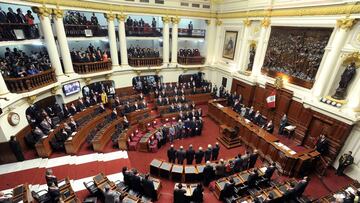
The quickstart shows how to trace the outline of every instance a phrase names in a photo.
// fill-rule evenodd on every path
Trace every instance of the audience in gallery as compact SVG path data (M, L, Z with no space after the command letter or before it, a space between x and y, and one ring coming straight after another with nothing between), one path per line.
M12 52L9 47L7 47L3 57L0 58L0 71L4 77L12 77L17 78L29 76L38 74L44 71L51 69L51 64L47 53L45 48L39 52L32 51L30 56L24 52L14 47Z
M153 17L151 24L146 22L141 18L140 20L132 19L131 16L129 16L126 21L125 26L126 31L126 35L137 36L161 36L161 33L159 29L157 29L157 21Z
M14 29L19 29L23 31L26 39L32 39L37 38L39 37L39 33L37 28L35 25L34 20L34 16L33 16L31 11L27 9L27 13L24 15L21 9L17 8L15 13L11 7L8 7L8 12L3 11L1 7L0 8L0 41L3 40L16 40L17 38L16 33L15 35Z
M103 61L101 62L106 62L110 60L110 54L108 50L107 49L103 50L102 51L99 46L95 50L95 47L90 43L87 49L85 50L82 48L79 49L81 50L76 51L74 47L71 52L70 52L72 60L75 63L83 63L98 62Z
M63 20L64 22L64 24L75 25L91 25L98 26L99 24L99 22L95 14L96 13L92 13L92 15L90 21L87 19L84 13L81 13L77 11L68 11L65 15Z
M127 50L128 56L130 58L159 58L160 56L160 52L155 48L156 49L146 48L140 48L140 47L138 44L136 47L132 46Z
M178 56L183 57L192 57L201 56L199 49L180 49L178 52Z

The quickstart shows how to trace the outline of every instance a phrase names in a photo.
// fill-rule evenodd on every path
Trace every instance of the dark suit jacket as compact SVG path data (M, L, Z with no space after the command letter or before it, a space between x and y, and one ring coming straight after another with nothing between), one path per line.
M174 203L182 203L186 202L186 200L185 196L186 190L184 189L175 189L174 192Z

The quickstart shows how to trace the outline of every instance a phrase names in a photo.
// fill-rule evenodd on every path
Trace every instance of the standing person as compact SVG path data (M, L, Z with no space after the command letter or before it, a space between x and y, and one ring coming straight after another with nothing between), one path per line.
M258 150L254 150L253 152L249 157L249 163L248 168L254 168L255 165L258 157Z
M174 145L171 145L167 152L168 159L170 163L175 163L177 150L175 148L174 150Z
M200 164L201 163L204 156L203 148L201 147L199 147L199 149L195 154L195 156L196 164Z
M183 146L180 146L180 148L177 152L176 155L178 162L178 164L183 164L183 162L186 156L186 152L184 151Z
M105 202L108 203L119 203L119 199L120 195L118 192L111 190L109 186L105 186L105 190L104 194Z
M202 203L203 201L203 190L204 192L203 186L199 183L198 183L196 188L194 189L192 197L192 201L196 203Z
M352 151L349 151L349 152L342 155L339 161L339 165L337 169L336 174L340 176L344 175L343 172L349 165L353 164L354 160L353 156L352 155Z
M174 125L171 125L169 129L169 139L170 143L173 143L173 141L175 138L175 129Z
M211 161L212 147L209 143L207 150L205 152L205 162L209 161L210 159Z
M173 202L176 203L182 203L186 202L186 198L185 195L186 191L183 187L182 189L182 185L180 182L177 186L176 190L175 188L174 191L173 195L174 199Z
M207 160L206 165L203 170L203 184L206 186L208 186L211 181L212 180L213 180L215 174L214 173L214 169L209 160L208 162Z
M328 146L328 142L326 136L323 134L321 134L315 145L316 150L322 155L323 155L327 152Z
M226 169L225 164L223 159L220 159L218 164L215 167L215 174L217 178L220 178L224 176L225 175L225 171Z
M212 149L212 160L214 161L218 159L218 158L220 147L218 142L216 142L214 147Z
M242 170L247 170L249 165L250 153L249 151L245 151L247 152L241 157L243 161Z
M19 142L17 141L15 136L11 136L9 143L11 149L15 156L18 162L19 161L24 161L25 159Z
M186 156L187 164L189 164L189 165L193 163L194 158L195 154L195 150L194 152L193 147L191 143L189 146L189 148L186 152Z
M283 135L284 131L284 129L286 126L288 121L287 116L288 115L284 114L280 121L279 132L277 132L281 135Z

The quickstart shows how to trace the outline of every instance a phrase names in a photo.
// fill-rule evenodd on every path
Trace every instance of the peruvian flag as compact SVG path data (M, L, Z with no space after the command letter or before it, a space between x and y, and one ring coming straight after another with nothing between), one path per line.
M274 92L273 90L270 95L266 98L266 103L267 101L268 108L275 108L276 94L275 90Z

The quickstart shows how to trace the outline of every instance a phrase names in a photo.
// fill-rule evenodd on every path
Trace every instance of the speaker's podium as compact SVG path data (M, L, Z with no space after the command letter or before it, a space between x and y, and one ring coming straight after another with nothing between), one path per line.
M228 149L237 147L241 146L240 138L239 138L238 134L239 130L237 126L234 128L232 128L226 125L220 125L220 136L217 138L219 142L220 142Z

